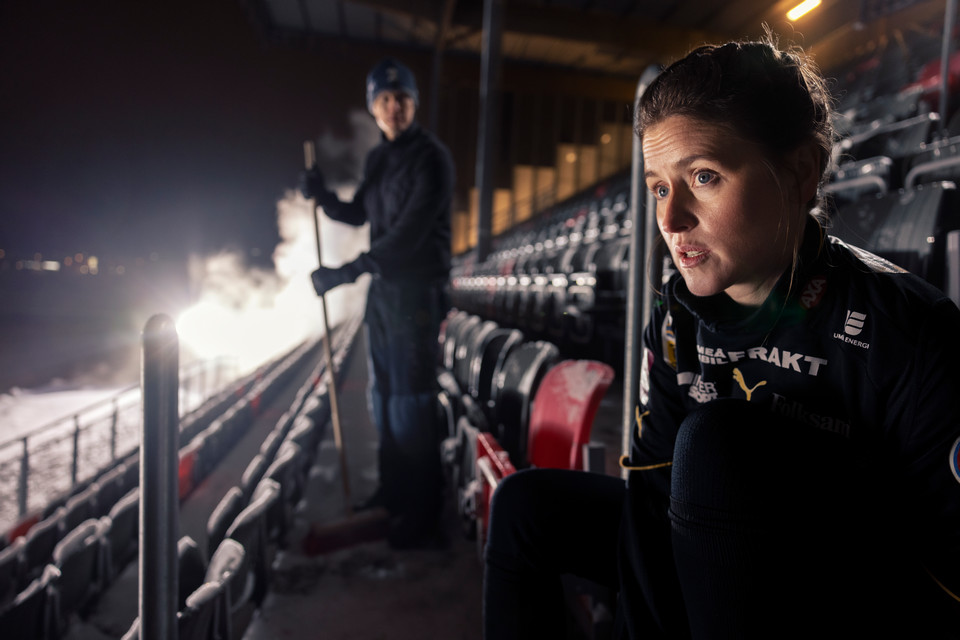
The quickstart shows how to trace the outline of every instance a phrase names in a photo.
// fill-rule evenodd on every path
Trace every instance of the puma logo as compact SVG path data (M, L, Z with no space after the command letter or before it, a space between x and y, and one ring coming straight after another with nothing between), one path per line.
M759 387L766 384L765 380L759 382L752 387L748 388L741 372L738 368L733 368L733 377L743 391L745 392L747 401L751 400L753 391Z

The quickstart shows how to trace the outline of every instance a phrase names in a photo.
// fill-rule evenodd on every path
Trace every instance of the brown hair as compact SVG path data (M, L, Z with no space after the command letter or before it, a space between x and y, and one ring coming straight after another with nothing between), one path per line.
M799 49L779 50L775 39L769 31L765 40L702 46L668 67L654 80L642 96L635 121L636 134L642 138L646 130L670 116L687 116L726 127L740 137L760 145L775 164L806 141L812 141L817 145L820 155L821 184L827 174L835 135L831 120L831 100L823 79L813 62ZM809 211L821 203L816 198L807 205Z

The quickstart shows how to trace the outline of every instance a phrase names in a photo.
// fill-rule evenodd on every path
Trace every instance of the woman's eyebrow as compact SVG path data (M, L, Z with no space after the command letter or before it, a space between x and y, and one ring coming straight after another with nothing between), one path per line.
M680 168L688 166L700 160L706 159L715 161L716 159L713 154L698 153L696 154L692 154L681 158L671 165L675 168ZM644 178L654 177L658 174L652 170L647 170L644 174Z

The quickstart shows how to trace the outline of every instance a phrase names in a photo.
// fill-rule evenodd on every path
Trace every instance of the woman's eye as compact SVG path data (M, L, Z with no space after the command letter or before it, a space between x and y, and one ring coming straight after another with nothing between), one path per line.
M669 189L664 185L658 185L653 188L653 192L656 198L661 199L665 198L669 193Z
M695 179L698 184L703 185L710 183L716 177L711 173L706 171L702 171L695 174Z

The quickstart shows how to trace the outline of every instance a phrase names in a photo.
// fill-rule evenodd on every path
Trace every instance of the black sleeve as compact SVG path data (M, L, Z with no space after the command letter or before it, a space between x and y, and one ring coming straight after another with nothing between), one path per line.
M662 305L652 314L650 322L644 332L640 369L639 403L634 416L634 430L631 436L631 452L628 467L631 471L630 483L640 481L656 490L665 500L669 496L671 472L676 434L685 412L679 387L677 383L676 361L671 361L671 353L675 353L675 345L665 343L663 336L672 320L671 316Z
M960 474L960 352L960 311L950 300L944 299L932 309L925 327L919 328L920 341L911 370L903 373L911 381L910 388L914 395L912 409L905 418L913 422L907 441L901 443L901 464L917 540L923 540L918 549L929 572L948 595L956 601L960 614Z

